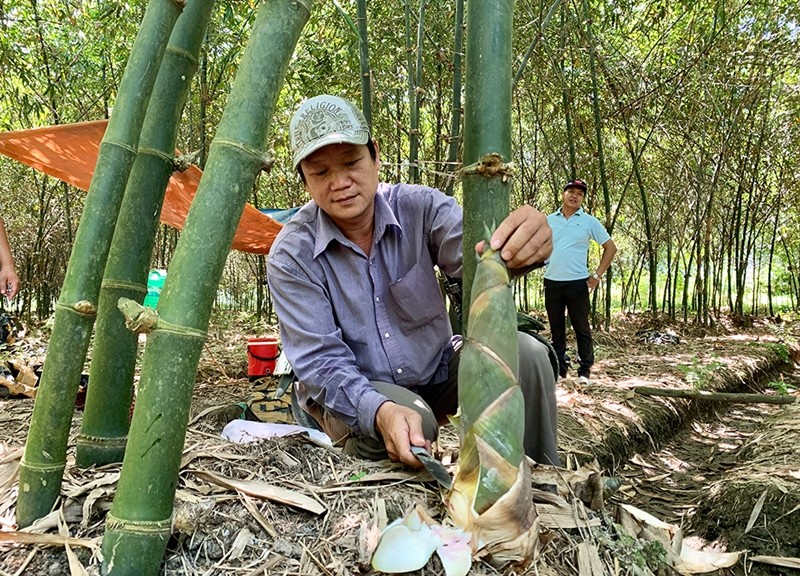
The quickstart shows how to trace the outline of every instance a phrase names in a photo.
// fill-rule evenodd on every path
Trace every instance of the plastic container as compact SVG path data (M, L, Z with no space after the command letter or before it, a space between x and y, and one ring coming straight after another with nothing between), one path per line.
M272 375L274 373L277 359L279 355L279 343L277 337L250 338L247 345L248 365L248 377L255 378Z
M148 273L147 290L147 294L142 305L153 308L156 308L166 277L167 271L162 269L153 269Z

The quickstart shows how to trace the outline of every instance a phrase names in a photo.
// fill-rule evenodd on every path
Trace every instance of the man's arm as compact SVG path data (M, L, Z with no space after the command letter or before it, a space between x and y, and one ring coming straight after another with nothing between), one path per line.
M284 349L298 379L309 393L310 397L358 433L375 436L375 415L380 405L388 399L378 392L360 372L356 364L353 352L341 338L341 330L336 322L332 304L325 289L310 276L300 271L290 259L285 260L277 255L271 253L268 263L268 281L280 326Z
M4 295L10 300L14 298L18 292L20 287L20 281L16 272L13 258L2 218L0 218L0 295Z
M612 238L603 243L602 245L603 249L603 253L599 264L594 275L589 277L587 281L590 290L594 289L598 286L603 275L610 265L617 252L617 248Z

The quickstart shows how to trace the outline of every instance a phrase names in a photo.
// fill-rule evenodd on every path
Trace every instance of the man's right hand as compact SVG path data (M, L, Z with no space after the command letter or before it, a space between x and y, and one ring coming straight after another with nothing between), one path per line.
M399 461L414 468L421 468L422 464L411 451L411 446L423 446L430 451L430 442L426 440L423 433L421 415L414 410L390 401L381 404L376 414L375 423L376 430L383 439L389 456L392 461Z

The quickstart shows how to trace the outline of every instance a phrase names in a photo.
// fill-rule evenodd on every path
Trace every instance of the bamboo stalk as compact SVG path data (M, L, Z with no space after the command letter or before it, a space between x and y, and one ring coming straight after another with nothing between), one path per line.
M214 142L211 146L207 165L179 242L159 302L158 313L145 312L155 326L146 344L136 405L116 495L111 512L107 516L102 548L104 559L103 574L145 576L157 573L168 540L174 497L198 360L202 351L214 298L239 218L259 171L267 164L265 151L269 125L288 65L301 31L310 14L312 0L270 0L261 4ZM136 309L137 304L123 301L119 304Z
M477 261L472 256L475 244L483 238L486 227L492 229L508 215L511 184L511 80L513 0L471 3L468 7L467 20L466 67L462 185L464 198L463 271L463 310L470 310L470 297ZM464 323L468 327L468 319L465 314Z
M139 151L131 171L106 266L100 294L97 326L84 417L77 441L76 456L78 465L84 467L122 461L127 439L138 339L138 335L125 328L125 320L117 308L117 301L123 297L141 302L146 292L146 280L165 190L174 167L173 161L176 142L177 128L191 83L198 66L199 53L214 4L214 0L190 0L174 28L156 81L139 142Z
M20 464L19 491L16 513L18 525L24 527L48 513L59 495L62 476L66 463L66 449L75 399L97 309L101 280L126 182L135 158L142 123L161 60L171 32L184 4L182 0L151 0L127 63L114 108L103 139L67 269L64 283L56 308L54 325L36 400L24 456Z
M712 392L701 390L690 390L666 388L657 388L651 387L638 386L631 388L635 393L646 396L666 397L725 402L736 403L760 403L782 405L800 403L800 396L788 395L771 395L748 393L734 393Z
M508 216L511 179L511 60L513 0L469 3L466 60L465 129L463 182L464 198L463 272L466 304L469 314L459 368L459 427L461 447L452 489L447 496L448 513L455 524L470 534L473 552L484 551L495 564L529 561L533 556L538 539L538 519L532 503L530 473L524 453L524 400L517 380L519 360L516 309L507 268L499 253L488 248L490 229ZM481 230L488 246L477 264L472 256Z

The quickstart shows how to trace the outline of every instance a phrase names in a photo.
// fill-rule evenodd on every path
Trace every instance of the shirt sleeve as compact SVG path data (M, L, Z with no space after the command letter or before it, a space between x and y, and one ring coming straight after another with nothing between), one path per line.
M335 316L323 281L312 273L307 263L280 249L268 258L268 283L280 324L283 347L298 379L309 393L309 397L329 411L359 434L377 437L374 426L377 409L388 399L377 391L357 367L353 352L342 339L342 334L335 321Z
M462 277L463 212L461 207L453 197L447 195L436 189L432 189L429 207L425 214L429 221L426 226L429 250L431 251L432 259L441 270L449 276L458 278Z
M596 217L592 216L593 222L591 233L592 239L596 242L601 246L608 241L611 237L601 222Z

